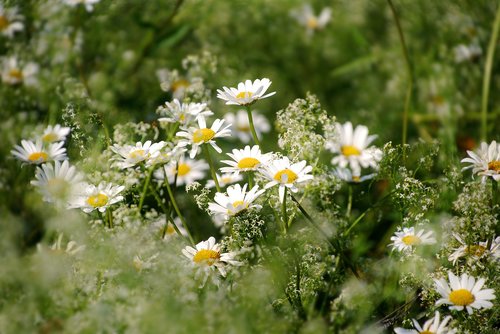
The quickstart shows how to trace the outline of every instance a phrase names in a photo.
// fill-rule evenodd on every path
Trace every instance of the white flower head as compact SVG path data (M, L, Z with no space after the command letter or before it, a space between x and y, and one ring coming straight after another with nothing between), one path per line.
M496 260L500 259L500 237L497 237L492 240L489 250L488 247L488 241L481 242L470 245L468 245L461 239L459 235L453 233L454 237L460 244L460 246L454 249L453 253L447 258L455 265L459 258L465 257L469 257L475 261L483 257L487 256L491 256Z
M45 147L40 139L35 142L24 140L21 141L21 146L15 145L13 150L10 151L14 156L25 163L32 164L41 164L50 161L66 160L66 150L63 146L65 142L60 142L52 143Z
M71 166L67 160L62 161L64 162L55 161L54 164L49 163L45 163L36 168L35 180L31 180L31 184L37 187L41 193L45 201L50 202L55 202L58 200L64 200L68 198L76 184L80 183L83 179L83 174L77 171L75 166Z
M240 140L244 143L250 143L253 139L246 110L241 109L236 112L236 114L229 112L224 115L224 118L226 122L232 125L233 134ZM270 131L271 127L268 120L263 116L257 112L252 111L253 122L256 133L260 139L262 133L266 133Z
M351 170L347 168L338 167L334 169L333 174L343 181L350 183L354 183L354 184L363 182L374 178L377 174L373 173L361 176L359 175L353 174Z
M66 4L72 7L75 7L79 5L84 5L88 13L89 12L93 11L93 5L101 1L99 0L63 0Z
M459 277L455 276L452 271L448 272L449 283L443 278L434 280L437 292L440 293L442 298L437 301L436 305L448 304L450 310L456 310L461 311L466 309L469 314L473 314L473 309L489 308L493 307L493 303L489 301L496 298L493 289L482 289L485 283L485 279L481 278L477 279L474 277L464 273Z
M279 198L281 202L283 202L285 193L285 188L289 188L292 192L298 192L297 184L313 179L313 175L307 174L312 171L312 166L309 166L305 160L292 164L287 157L283 157L283 158L275 160L269 163L265 168L263 175L270 180L265 186L265 190L275 185L279 185Z
M161 142L152 144L152 141L147 141L143 144L138 141L135 146L129 145L122 145L115 144L109 148L119 156L115 163L116 166L122 169L132 167L136 165L141 162L157 158L160 154L160 150L167 144L161 140Z
M183 147L175 146L173 147L165 143L164 147L160 149L159 154L155 154L149 157L146 161L146 167L154 166L163 165L179 159L187 150Z
M188 235L187 231L182 224L182 223L179 217L176 217L173 222L173 223L169 221L166 226L162 226L163 232L162 230L163 239L166 240L170 240L179 236L175 228L176 227L182 236L188 237ZM164 223L164 218L163 221ZM174 226L175 223L175 227Z
M62 127L62 126L58 124L54 125L54 126L50 125L44 130L42 135L41 138L44 143L49 143L61 141L65 141L65 140L67 136L70 132L70 128L68 127Z
M38 73L38 65L32 62L29 62L23 65L18 62L17 58L13 57L10 57L3 60L2 64L1 75L3 82L10 85L14 85L23 84L27 86L32 86L37 84L36 74Z
M404 228L395 232L395 235L390 238L394 242L388 245L396 249L400 252L409 252L413 250L416 246L428 244L435 244L436 240L433 236L433 231L427 231L423 230L416 231L414 227L410 227L408 228Z
M214 138L226 137L231 135L230 124L223 127L225 121L217 118L212 124L211 128L207 128L206 121L203 116L197 117L198 127L190 127L184 131L177 132L176 136L186 138L179 140L178 146L183 147L191 145L190 158L193 159L198 152L201 145L205 144L209 144L219 153L223 152L222 151L215 142Z
M110 183L102 182L97 186L86 183L80 183L70 199L69 198L68 208L81 208L84 212L89 213L96 209L101 212L105 212L108 207L123 200L123 196L119 195L125 188L124 186L117 186Z
M336 155L330 162L334 165L338 165L343 168L348 166L351 168L353 175L361 175L361 168L366 168L371 167L377 170L378 163L382 158L382 151L374 146L368 147L376 138L378 136L374 135L368 136L368 127L361 125L359 125L353 130L352 123L348 122L343 125L336 123L336 130L340 137L336 140L326 142L326 148Z
M219 244L217 244L215 238L211 237L208 240L198 243L195 248L188 246L182 250L183 255L187 257L195 265L205 270L218 269L222 276L226 276L226 271L225 267L228 265L238 265L242 264L234 259L237 254L237 252L221 253Z
M209 209L213 215L222 214L227 219L240 213L245 210L252 208L260 209L261 206L252 203L266 190L264 189L259 190L258 184L247 192L248 183L242 187L238 184L227 187L226 194L217 192L214 199L216 203L209 203Z
M256 171L263 166L267 165L271 161L274 156L270 153L262 154L260 149L258 145L251 147L247 145L244 149L239 150L234 148L231 153L226 154L232 158L232 160L222 160L221 162L231 167L224 167L220 168L221 172L226 173L233 173L237 175L241 172Z
M311 36L314 31L323 29L328 23L331 19L331 8L327 7L323 8L321 12L318 16L315 15L313 9L310 4L306 4L299 10L292 10L291 15L296 19L300 25L304 26L307 30L307 34Z
M175 99L171 102L166 102L164 106L158 107L157 112L158 114L167 117L162 117L157 120L161 122L178 123L183 127L188 127L196 118L200 116L207 117L213 115L213 112L207 109L207 103L182 103L177 99Z
M452 319L451 316L447 316L440 321L440 314L437 310L434 317L426 321L421 327L417 320L413 319L412 320L414 327L414 329L395 328L394 330L396 334L455 334L456 330L447 327L448 322Z
M175 180L175 176L177 175L176 185L188 185L196 181L204 178L207 170L209 169L209 167L205 160L195 160L181 157L178 162L173 161L170 163L163 166L163 169L157 169L154 173L154 177L159 180L165 180L165 175L167 176L169 184L173 184Z
M160 83L160 86L163 91L167 92L171 91L173 98L181 100L184 96L191 84L188 79L184 78L180 76L177 70L171 71L167 69L160 69L155 72Z
M492 178L496 181L500 181L500 145L496 141L492 141L489 145L485 142L482 142L480 148L474 152L472 151L467 151L469 157L465 158L460 161L463 163L470 163L470 165L463 168L462 170L472 169L472 173L482 176L482 182L485 182L488 177Z
M239 83L237 88L223 86L223 91L219 89L216 91L218 92L217 97L221 99L226 101L226 105L241 105L245 106L250 105L254 103L258 100L273 96L276 92L265 94L267 90L270 86L272 82L267 78L257 79L252 82L251 80L247 80Z
M216 172L216 176L220 187L224 187L231 184L238 182L243 180L243 176L240 174L236 175L233 173L224 173L221 175L217 173ZM211 179L207 181L206 186L208 188L214 188L215 184L214 180Z
M0 4L0 34L12 38L16 32L24 30L24 24L20 21L24 18L17 13L17 7L8 8L4 8L2 4Z
M458 45L453 49L454 53L455 62L457 63L461 63L465 61L472 61L478 58L482 55L482 50L480 46L476 44L464 45L466 44L462 44Z

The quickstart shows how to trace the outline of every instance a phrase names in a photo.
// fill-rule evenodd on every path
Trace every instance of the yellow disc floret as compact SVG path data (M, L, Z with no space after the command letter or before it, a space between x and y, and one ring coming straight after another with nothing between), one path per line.
M260 161L254 158L250 157L248 157L241 159L238 163L238 168L243 169L255 168L259 163L260 165Z
M183 176L189 173L191 169L191 168L188 164L184 164L180 163L178 167L178 174L179 176Z
M292 183L296 181L298 177L298 175L294 172L288 168L277 172L274 176L274 179L279 182L282 183Z
M449 295L449 300L455 305L462 306L466 306L471 304L475 301L475 297L473 295L469 290L465 289L460 289L452 291Z
M48 133L42 137L42 140L47 143L50 143L58 140L60 138L54 133Z
M212 265L220 259L220 253L216 251L208 249L203 249L201 250L200 250L195 254L193 258L193 262L198 263L204 263L210 266Z
M196 143L204 142L205 143L209 141L215 136L215 132L211 129L207 128L202 128L204 129L199 129L194 132L193 135L193 142Z
M485 253L486 249L484 246L480 245L468 245L465 250L467 254L472 255L478 257L480 257Z
M146 155L145 151L141 149L137 149L139 150L135 150L129 153L129 158L132 159L144 159Z
M9 23L8 19L4 16L0 15L0 31L2 31L8 27L10 23Z
M42 161L40 162L45 162L47 161L49 157L47 153L43 152L33 152L35 153L31 153L28 157L28 160L32 162L37 162Z
M306 22L308 28L313 29L319 28L318 27L318 20L314 17L310 17L309 19L308 17L307 24Z
M105 206L108 202L108 196L102 193L98 193L100 194L89 196L87 199L87 204L95 208Z
M358 156L362 153L361 152L357 147L350 145L343 145L341 149L342 155L347 156L354 156L352 155Z
M494 171L498 173L500 173L500 161L496 160L494 160L488 163L488 170L490 170Z
M414 235L407 235L402 238L403 243L409 246L417 245L421 243L421 239L418 237Z
M240 99L249 98L253 96L253 93L251 92L241 91L243 92L238 93L236 96L237 99Z

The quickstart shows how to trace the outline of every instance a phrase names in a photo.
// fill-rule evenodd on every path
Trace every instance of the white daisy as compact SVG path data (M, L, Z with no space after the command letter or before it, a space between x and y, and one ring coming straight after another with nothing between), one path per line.
M62 127L61 125L57 124L55 126L49 125L44 131L41 137L42 141L45 143L49 143L61 141L65 141L65 140L67 136L70 132L70 128L68 127Z
M182 103L177 99L175 99L171 102L166 102L164 106L158 107L157 112L159 115L166 116L158 119L159 122L179 123L182 127L189 126L198 116L202 116L207 117L213 115L213 112L207 109L207 103Z
M474 60L478 58L482 55L482 50L480 46L476 44L464 45L466 44L460 44L453 49L454 53L455 61L456 63L460 63L466 61L470 61Z
M500 237L497 237L492 240L489 250L488 247L488 241L481 242L471 245L467 245L460 237L460 236L454 233L454 237L457 239L460 244L460 246L454 249L453 253L448 257L449 261L452 261L454 265L455 265L459 258L468 256L475 261L480 258L484 256L493 256L496 260L500 259Z
M232 124L233 134L238 138L244 143L248 143L253 140L247 113L247 111L241 109L235 114L229 112L224 115L224 118L227 123ZM254 111L252 111L254 127L258 137L260 138L261 133L265 133L269 132L271 128L269 122L265 117L258 113Z
M159 165L163 165L172 161L175 161L181 157L186 151L186 149L182 147L169 145L169 143L165 143L165 145L161 150L160 148L159 154L149 157L146 161L146 166L149 167L155 165L155 166Z
M500 144L497 144L496 141L492 141L489 145L482 141L480 148L475 152L471 151L467 151L469 157L465 158L460 161L463 163L470 163L471 165L464 167L462 170L472 169L472 173L482 176L482 181L485 182L488 177L492 178L496 181L500 181Z
M217 173L216 172L216 176L220 187L224 187L227 185L235 183L243 180L243 176L240 174L236 175L233 173L225 173L221 175ZM215 184L214 180L211 179L207 181L206 186L208 188L214 188Z
M266 184L265 189L267 189L275 185L279 185L279 198L281 202L283 202L285 193L285 188L289 188L293 193L298 191L296 184L313 179L313 175L307 174L312 171L312 166L306 166L306 160L291 164L287 156L282 158L275 160L266 165L263 174L266 178L272 180Z
M388 245L401 252L407 252L413 250L413 247L426 244L435 244L436 240L433 236L433 231L426 231L422 229L417 232L413 226L409 228L403 228L403 230L398 229L395 233L396 234L390 238L394 242Z
M222 214L227 219L232 216L234 216L243 211L252 208L261 209L260 205L251 204L266 190L264 189L259 190L259 185L254 186L250 191L246 191L248 184L246 184L242 187L238 184L227 187L226 194L217 192L215 195L215 203L209 203L209 209L213 215Z
M188 237L188 234L186 230L182 224L180 218L175 216L173 224L172 222L168 222L166 226L163 222L162 231L162 235L164 240L169 240L178 237L179 235L174 227L174 223L176 225L175 226L181 234L183 236Z
M49 144L48 147L44 146L40 139L35 142L24 140L21 141L21 146L15 145L13 150L11 150L11 154L12 154L19 159L24 162L30 164L41 164L49 161L60 160L66 160L66 150L63 146L65 142L58 142Z
M123 145L123 146L116 144L109 148L120 156L117 160L114 165L122 169L132 167L136 165L141 162L146 161L150 159L156 159L160 154L160 150L167 144L162 141L154 144L153 145L151 141L147 141L143 144L138 141L135 146L129 145Z
M17 7L9 8L4 8L2 4L0 4L0 33L5 36L12 38L16 32L24 30L24 25L21 21L23 17L17 13Z
M95 185L84 183L79 184L71 199L70 197L68 208L81 208L84 212L89 213L96 209L104 213L108 207L123 200L124 196L118 195L126 188L123 186L116 186L110 183L102 182L96 187Z
M83 4L88 12L94 11L93 10L94 3L95 4L97 3L101 0L63 0L66 4L70 6L75 7L81 4L82 6Z
M353 172L348 168L347 168L338 167L334 169L333 174L342 180L349 183L359 183L363 182L367 180L373 179L376 175L375 173L364 175L362 176L351 173Z
M63 200L67 198L75 185L83 180L83 174L77 171L75 167L69 164L68 160L64 160L63 162L55 161L54 165L50 163L45 163L39 167L36 168L35 180L31 180L31 184L37 187L43 196L43 199L48 202L55 202L58 200Z
M219 89L216 91L218 92L217 97L221 99L226 101L226 105L241 105L245 106L250 105L254 103L258 100L273 96L276 92L269 93L264 95L272 82L267 78L262 79L256 79L252 84L252 80L247 80L238 84L238 88L229 88L225 86L223 87L223 91Z
M198 266L206 270L217 268L222 276L226 276L226 272L225 265L241 265L239 261L234 260L234 257L238 254L235 252L221 253L219 244L217 244L215 238L211 237L208 240L198 243L195 248L188 246L182 250L183 255L190 259L194 265Z
M18 62L17 58L13 57L10 57L3 60L2 65L2 69L1 74L3 82L10 85L14 85L23 84L27 86L34 86L37 82L36 75L38 72L38 65L32 62L29 62L21 66Z
M331 18L331 9L328 7L324 8L318 16L315 15L313 9L310 4L306 4L299 10L292 10L291 14L299 23L307 29L307 34L310 35L316 30L321 30L327 25Z
M451 316L446 316L441 322L440 318L440 314L437 310L434 317L426 321L421 327L417 320L413 319L412 320L415 329L394 328L394 332L397 334L455 334L457 330L448 328L447 325L452 318Z
M225 121L217 118L212 124L211 128L207 128L206 121L203 116L197 117L198 127L190 127L185 131L177 132L176 136L186 138L179 140L178 146L183 147L188 145L192 146L190 154L190 158L193 159L198 152L200 146L204 144L210 144L219 153L223 152L215 143L215 138L226 137L231 135L230 124L221 129Z
M247 144L243 150L233 149L231 153L226 153L234 160L222 160L221 162L231 167L224 167L220 168L221 172L226 173L233 173L237 175L241 172L256 171L263 166L268 164L272 159L273 157L271 153L262 154L260 149L258 145L254 145L251 149Z
M339 134L338 140L332 141L328 141L326 144L326 148L337 155L330 161L334 165L338 165L343 168L347 167L349 165L354 175L361 175L361 167L364 168L372 167L376 169L378 167L378 163L382 158L382 151L374 146L368 147L377 136L375 135L368 136L368 127L359 124L354 131L351 123L348 122L343 125L336 123L336 129Z
M170 163L163 166L163 168L157 169L154 173L154 177L159 180L165 180L165 175L166 175L170 184L173 184L175 179L175 175L178 174L177 176L176 185L188 185L192 183L205 177L206 172L209 168L208 164L203 159L199 160L194 160L182 157L181 156L178 163L174 161Z
M481 290L485 282L485 278L480 278L476 281L474 277L464 273L459 277L455 276L451 271L448 273L449 283L443 278L434 280L437 292L440 293L442 298L437 301L436 305L448 304L450 310L456 310L460 311L465 308L469 314L473 314L473 308L479 309L484 308L491 308L494 304L489 301L495 299L494 289L487 289Z
M188 79L186 79L180 76L177 70L171 71L167 69L160 69L155 72L160 83L160 86L163 91L167 92L171 91L173 98L181 100L185 95L186 91L188 90L191 85Z
M140 272L144 270L150 269L156 265L156 259L158 258L159 254L160 253L156 253L151 256L145 259L144 259L139 255L135 255L132 262L136 270Z

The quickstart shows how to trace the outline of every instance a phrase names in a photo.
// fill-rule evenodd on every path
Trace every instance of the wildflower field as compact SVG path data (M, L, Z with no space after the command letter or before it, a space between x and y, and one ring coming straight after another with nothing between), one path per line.
M0 0L0 333L486 333L499 333L500 247L500 3L496 0L152 0Z

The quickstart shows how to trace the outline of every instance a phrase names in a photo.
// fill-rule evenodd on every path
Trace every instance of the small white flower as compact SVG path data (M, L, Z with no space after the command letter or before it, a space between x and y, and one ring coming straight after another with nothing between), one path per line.
M63 146L65 142L58 142L49 144L46 148L40 139L35 142L26 140L21 140L21 146L15 144L14 149L10 151L15 157L26 163L31 164L41 164L49 161L60 160L66 160L66 150Z
M163 91L167 92L171 91L173 98L181 100L185 95L186 92L192 84L188 80L180 76L177 70L170 71L167 69L160 69L155 72L160 83L160 86Z
M69 202L68 208L81 208L84 212L89 213L96 209L104 213L108 207L123 200L123 196L119 195L124 189L124 186L116 186L110 183L102 182L97 186L86 183L80 183Z
M2 4L0 4L0 33L5 36L12 38L16 32L24 30L24 24L20 21L24 18L20 15L18 15L16 7L10 8L4 8Z
M239 109L236 114L229 112L224 115L224 118L227 123L232 124L233 134L237 137L244 143L248 143L253 140L247 113L244 109ZM261 138L261 133L265 133L269 132L271 128L269 122L265 117L258 113L252 110L252 114L254 127L258 137Z
M260 205L251 204L266 190L263 189L259 190L259 186L257 185L247 192L246 191L248 184L246 184L242 187L238 184L227 187L226 194L217 192L214 199L216 203L209 203L209 209L213 215L221 214L227 219L232 216L234 216L243 211L252 208L261 209Z
M36 180L32 180L31 184L37 187L43 196L43 199L48 202L55 202L58 200L63 200L67 198L75 185L83 180L83 174L79 173L74 166L70 166L68 160L61 162L55 160L54 165L50 163L44 163L41 167L37 167L35 176Z
M115 165L120 168L123 169L135 166L139 163L151 159L156 159L160 154L160 150L167 144L161 140L161 142L152 144L152 141L147 141L143 144L138 141L135 146L129 145L125 145L121 146L116 144L109 148L120 156L116 162Z
M155 154L154 156L149 157L146 161L146 167L162 165L169 163L178 159L186 152L185 148L177 146L172 147L172 146L165 143L165 145L161 150L160 148L159 154Z
M298 191L296 184L313 179L313 175L307 174L312 171L312 166L305 166L308 164L305 160L292 164L291 164L287 156L282 158L275 160L266 166L263 175L270 180L265 186L265 190L275 185L279 185L279 198L281 202L283 202L285 193L285 188L289 188L293 193Z
M95 4L97 3L101 0L63 0L66 4L70 6L75 7L81 4L82 6L83 4L88 12L94 11L93 10L94 3Z
M337 155L330 161L334 165L338 165L343 168L347 167L349 165L354 175L361 175L361 168L366 168L371 167L375 169L378 167L378 163L382 158L382 151L374 146L368 147L376 138L378 136L374 135L368 136L368 127L359 124L354 131L351 123L348 122L343 125L336 123L336 129L339 134L338 140L332 141L328 141L326 144L326 148Z
M267 165L271 161L273 157L271 153L262 154L260 149L258 145L254 145L251 149L247 144L243 150L233 149L231 153L226 153L234 160L222 160L221 162L231 167L224 167L220 168L221 172L226 173L233 173L237 175L241 172L256 171L263 166Z
M209 167L205 160L194 160L181 157L178 163L174 161L170 163L163 166L163 169L157 169L154 173L154 177L159 180L165 180L165 175L167 176L169 184L173 184L175 179L175 175L177 175L176 185L188 185L196 181L204 178L207 170L209 169Z
M66 247L63 247L63 233L60 233L57 239L49 248L50 251L60 253L65 253L69 255L74 255L84 250L86 245L82 245L78 246L78 245L75 241L71 240L66 244ZM39 251L43 251L44 247L43 248L42 244L37 244L37 250Z
M440 318L440 314L437 310L434 317L426 321L422 327L420 325L417 320L413 319L412 320L415 329L394 328L395 334L455 334L457 330L451 329L447 327L448 322L452 319L451 316L446 316L441 322Z
M225 173L221 175L217 173L216 172L216 176L220 187L224 187L227 185L235 183L243 180L243 176L240 174L236 175L233 173ZM214 188L215 184L214 180L211 179L207 181L206 186L208 188Z
M493 307L493 303L489 301L495 299L494 289L487 289L481 290L485 282L484 278L477 279L464 273L459 277L455 276L451 271L448 273L449 283L443 278L434 280L437 292L440 293L442 298L437 301L436 305L448 304L450 310L456 310L461 311L465 308L469 314L473 314L473 309L489 308Z
M216 119L210 128L207 128L206 121L203 116L197 117L198 127L190 127L185 131L177 132L176 136L186 138L179 140L178 146L183 147L191 145L190 159L193 159L198 152L200 146L204 144L209 144L219 153L223 152L216 144L214 139L217 138L230 136L231 132L230 128L231 124L227 125L223 128L224 120Z
M166 102L164 106L158 107L157 112L158 114L166 116L158 119L159 122L179 123L183 127L188 126L199 116L207 117L213 115L213 112L207 109L207 103L182 103L177 99L175 99L171 102Z
M500 144L497 144L496 141L492 141L489 145L485 142L482 142L480 148L475 152L471 151L467 151L469 157L465 158L460 161L463 163L470 163L470 165L463 168L462 170L472 169L472 173L482 176L482 182L485 182L488 177L492 178L496 181L500 181Z
M315 15L313 9L310 4L306 4L299 10L292 10L291 14L299 23L307 29L307 34L310 35L316 30L321 30L327 25L331 18L331 9L328 7L324 8L318 16Z
M252 83L251 79L239 83L237 88L223 86L223 91L219 89L216 91L218 92L217 97L221 99L226 101L226 105L244 105L242 106L250 105L254 103L258 100L273 96L276 92L269 93L264 95L270 86L272 82L267 78L257 79Z
M447 258L455 265L459 258L469 256L475 261L480 258L484 256L493 256L496 260L500 259L500 237L497 237L492 240L490 248L488 250L488 241L481 242L471 245L467 245L460 237L460 236L454 233L454 237L458 240L461 245L457 249L456 247L451 255Z
M1 74L3 82L10 85L14 85L23 84L27 86L32 86L37 84L36 74L38 73L38 65L32 62L29 62L21 66L18 62L17 58L13 57L3 59L2 65L2 69Z
M49 143L61 141L65 141L65 140L67 136L70 132L70 128L68 127L62 127L61 125L57 124L55 126L49 125L44 131L41 137L42 141L45 143Z
M460 63L466 61L471 61L478 58L482 55L482 50L480 46L476 44L464 45L466 44L461 44L457 46L456 46L453 51L454 51L455 62Z
M215 238L211 237L208 240L198 243L195 248L188 246L182 250L183 255L187 257L195 265L200 267L205 270L209 270L214 268L218 269L222 276L226 276L226 272L225 265L241 265L239 261L234 260L234 258L237 254L236 252L222 253L220 251L220 245L216 243Z
M333 172L335 176L336 176L342 180L349 183L359 183L363 182L367 180L373 179L376 175L375 173L364 175L362 176L351 173L353 172L348 168L336 167Z
M394 242L388 245L401 252L407 252L413 250L413 247L426 244L432 244L436 243L436 239L433 236L433 231L427 231L423 230L415 231L414 227L404 228L395 232L395 235L390 238Z
M151 269L156 263L156 259L158 258L159 254L160 253L156 253L151 256L145 259L144 259L139 255L135 255L133 259L133 264L136 270L140 272L144 270Z

